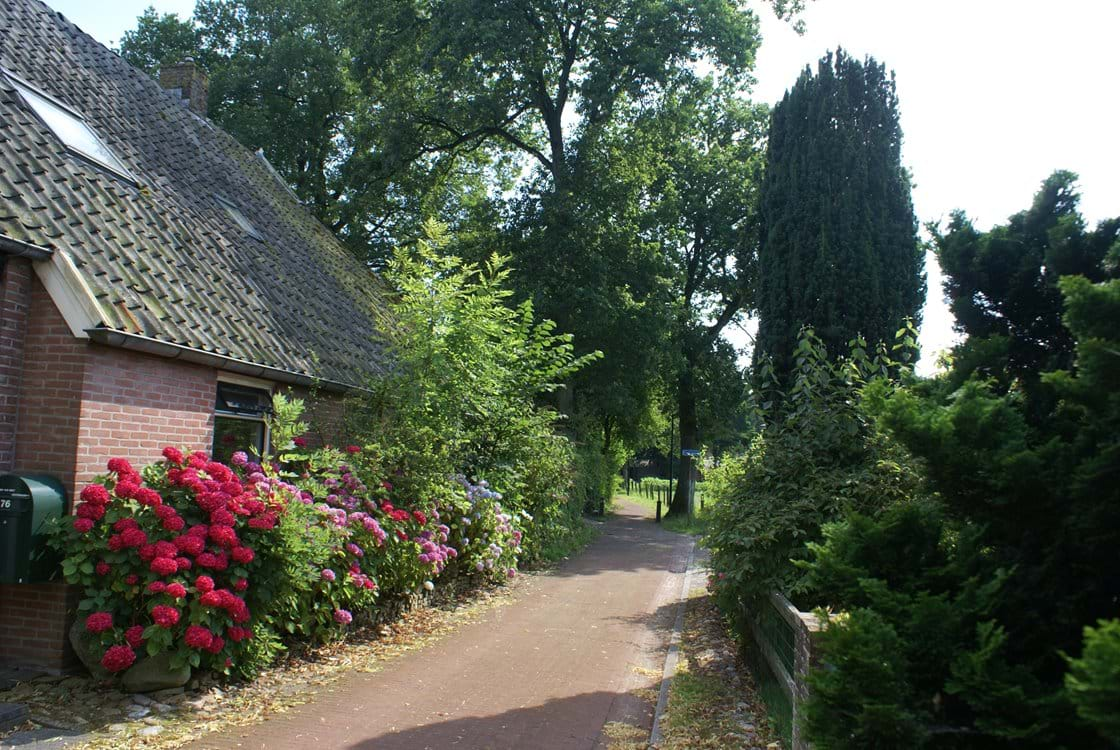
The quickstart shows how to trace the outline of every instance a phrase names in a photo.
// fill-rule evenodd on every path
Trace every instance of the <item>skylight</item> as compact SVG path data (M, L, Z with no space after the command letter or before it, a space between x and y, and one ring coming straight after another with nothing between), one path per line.
M125 166L102 140L81 115L24 81L5 71L8 80L25 102L62 143L75 153L134 182L134 178Z
M219 195L215 195L215 200L222 206L233 221L246 233L258 240L264 241L262 237L255 227L235 204Z

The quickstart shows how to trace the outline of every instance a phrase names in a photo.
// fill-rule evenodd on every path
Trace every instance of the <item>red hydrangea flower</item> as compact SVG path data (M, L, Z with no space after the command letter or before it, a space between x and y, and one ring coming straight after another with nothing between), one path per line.
M307 439L303 437L297 437L293 439L294 445L300 448L304 448L307 447L308 443Z
M402 530L398 529L395 533L399 540L404 541L408 541L408 535Z
M346 449L347 453L352 454L356 454L361 452L361 447L356 445L349 445Z
M205 539L208 534L208 526L204 524L198 524L190 528L187 533L188 535L195 536Z
M86 533L90 531L94 524L93 520L86 518L75 518L73 522L73 528L80 533Z
M223 482L220 487L220 491L233 497L240 495L244 492L244 489L240 482L235 479Z
M121 498L133 498L139 489L139 484L123 479L116 483L114 490L115 494Z
M161 506L163 501L161 496L154 490L145 487L137 490L133 496L136 501L142 505L149 506Z
M236 522L235 516L224 507L211 512L210 517L211 524L226 526L233 526Z
M114 534L107 540L107 548L113 551L118 551L124 548L124 544L120 535Z
M123 671L129 668L135 662L136 658L135 653L129 645L115 645L108 648L101 661L101 665L110 672L114 673Z
M140 547L147 544L148 538L145 532L141 529L137 527L130 527L121 532L121 536L122 544L126 547Z
M107 575L110 571L110 567L108 563L104 561L99 561L95 566L95 571L98 576L103 576Z
M213 640L214 636L212 632L203 626L192 625L187 627L186 632L184 637L184 641L188 647L198 649L204 649L209 647Z
M243 591L247 589L248 585L248 579L240 578L235 581L233 585L234 589L238 591Z
M150 564L150 570L160 576L166 576L174 574L178 571L178 564L175 559L164 557L155 557Z
M80 499L85 503L96 505L104 505L108 503L110 499L109 491L103 486L99 484L92 484L84 487L80 493Z
M120 533L130 529L138 529L139 525L135 518L131 517L126 517L119 520L112 525L112 529L116 532Z
M185 520L176 515L163 519L161 522L162 527L166 530L172 532L180 532L185 526Z
M174 607L166 605L156 605L151 612L153 620L157 625L163 628L171 628L179 622L180 616L179 610Z
M166 594L176 599L184 598L186 594L186 588L180 583L176 582L168 585L165 590Z
M251 638L252 634L250 630L237 626L230 626L226 632L226 637L231 641L236 643Z
M135 585L139 580L138 574L130 574L125 577L124 581L128 585Z
M215 587L213 579L205 575L200 575L195 580L194 585L197 591L203 593L213 591Z
M224 599L219 591L209 591L201 595L199 600L202 605L208 607L219 608L223 608Z
M224 493L218 492L203 492L196 497L196 501L200 508L208 512L213 512L220 509L224 509L230 497Z
M250 562L254 559L255 555L254 551L251 548L242 546L232 548L230 555L234 562L245 564Z
M193 451L188 458L188 464L195 469L204 469L209 460L209 458L205 452L201 451Z
M221 636L215 634L212 638L210 645L204 649L210 653L217 654L224 648L225 642Z
M424 525L427 523L427 518L425 514L421 511L417 510L418 511L413 511L412 516L419 524Z
M83 502L76 508L76 515L81 518L86 518L94 521L99 520L105 515L105 506Z
M129 462L123 458L116 457L110 459L107 464L107 467L110 472L115 472L119 474L130 474L134 473L134 470Z
M177 547L171 542L163 540L155 542L156 557L169 557L174 558L178 553Z
M197 563L202 567L220 571L225 570L228 566L228 559L223 555L209 552L205 552L197 556Z
M157 594L165 592L167 584L161 581L154 581L149 583L146 589L148 593Z
M141 559L146 562L150 562L157 556L155 546L154 544L144 544L138 549L138 554Z
M162 452L162 456L170 462L178 464L182 464L184 460L184 454L178 449L171 446L166 446Z
M211 461L205 465L205 470L208 475L219 482L226 482L231 480L234 476L231 470L223 464L215 461Z
M95 612L87 616L85 623L86 630L92 633L99 633L113 628L112 618L112 614L108 612Z
M237 535L231 526L214 525L210 527L208 536L214 542L224 547L231 547L237 544L238 540Z
M248 526L251 528L259 530L270 530L274 528L276 524L276 519L274 515L270 514L266 514L261 516L249 519Z
M143 633L144 627L140 625L134 625L125 630L125 638L129 645L134 648L138 648L142 646L144 642Z
M205 540L195 535L187 534L177 537L173 542L178 549L182 552L191 555L196 556L205 550Z
M179 571L183 571L191 569L192 564L191 560L185 557L176 557L175 560Z

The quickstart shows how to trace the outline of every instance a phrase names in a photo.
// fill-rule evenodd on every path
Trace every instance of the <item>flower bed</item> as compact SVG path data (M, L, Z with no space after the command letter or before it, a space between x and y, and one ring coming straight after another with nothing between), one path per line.
M363 457L361 449L305 451L296 443L281 463L259 464L236 452L227 466L198 451L187 455L170 446L163 451L163 460L137 471L123 458L110 459L107 473L82 490L74 517L60 526L53 541L64 552L63 573L67 581L83 588L79 617L103 669L112 674L125 672L144 657L166 657L171 670L195 669L251 675L272 660L291 639L322 641L336 637L357 618L371 618L379 597L434 589L436 580L461 575L503 577L515 575L527 514L503 511L500 493L458 476L435 498L413 502L394 496L393 484L378 475L375 461Z

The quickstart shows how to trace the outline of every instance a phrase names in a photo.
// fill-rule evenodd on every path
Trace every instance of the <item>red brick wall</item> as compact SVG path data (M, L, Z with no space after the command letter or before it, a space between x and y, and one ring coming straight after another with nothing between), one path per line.
M282 387L277 390L305 400L305 411L302 420L309 424L308 436L313 445L332 445L338 447L346 446L352 439L347 423L347 419L351 412L348 408L346 395L324 391L311 392L305 388L289 388Z
M30 282L30 305L19 382L14 468L19 471L55 474L64 482L72 502L78 488L98 473L103 473L108 457L123 456L139 467L157 459L163 446L172 444L191 449L210 447L217 372L211 368L105 347L76 339L38 280ZM79 596L77 590L63 584L0 585L0 662L60 670L77 665L67 642L67 633ZM9 299L5 284L5 303Z
M174 445L190 450L211 448L217 374L214 369L189 363L90 344L88 348L82 392L77 461L77 477L80 484L105 471L106 459L117 456L126 458L138 468L159 458L163 446Z
M0 276L0 472L8 472L14 467L16 429L18 418L18 397L22 375L24 345L28 319L27 315L30 302L32 271L30 261L25 258L7 258Z
M79 427L81 391L83 379L86 344L74 337L41 284L35 279L32 284L28 326L24 348L21 390L19 394L18 420L14 466L17 471L54 474L58 476L72 496Z
M4 643L0 651L0 664L43 667L51 671L67 670L77 665L77 660L68 644L68 628L80 597L78 589L62 583L50 584L0 584L0 642Z

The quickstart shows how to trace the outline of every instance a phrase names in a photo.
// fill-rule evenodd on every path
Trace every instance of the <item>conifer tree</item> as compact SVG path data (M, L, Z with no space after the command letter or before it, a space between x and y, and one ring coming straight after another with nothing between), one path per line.
M779 375L789 372L800 327L810 324L834 356L848 352L850 340L860 334L869 342L891 341L903 318L912 317L917 324L925 292L922 254L910 194L910 181L900 159L902 139L894 77L870 57L861 63L840 50L822 57L815 76L808 66L772 113L762 203L763 234L759 254L759 294L757 304L760 324L755 351L756 362L766 355L772 358Z

